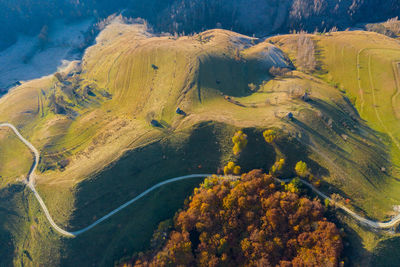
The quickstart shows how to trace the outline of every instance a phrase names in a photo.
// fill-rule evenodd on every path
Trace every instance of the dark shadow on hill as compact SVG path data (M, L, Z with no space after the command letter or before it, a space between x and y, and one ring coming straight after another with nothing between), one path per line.
M376 266L381 266L379 265L370 265L372 253L364 248L363 240L357 232L347 225L343 219L343 213L330 207L325 213L325 217L336 225L338 229L341 229L345 232L342 236L343 250L341 256L345 263L344 267L345 266L363 266L367 267Z
M233 127L219 123L205 122L197 125L187 131L175 134L145 147L128 152L124 157L98 175L79 184L76 196L76 210L73 218L70 223L72 230L79 229L88 225L159 182L175 177L195 173L215 173L219 166L223 154L231 153L231 144L226 148L224 144L225 140L229 140L235 130ZM78 238L66 241L66 257L62 265L68 266L77 261L85 265L107 266L113 265L113 261L124 256L127 252L142 251L148 248L150 238L159 222L172 217L182 207L185 200L201 182L204 178L197 178L163 186ZM92 244L92 239L96 239L96 245ZM103 258L106 264L99 263ZM84 254L80 248L85 248ZM93 255L103 255L98 257Z
M389 238L380 242L379 242L378 246L374 249L371 264L371 266L392 267L397 267L399 266L400 258L400 237L396 236L398 237L395 237Z
M251 60L237 59L227 56L205 56L200 61L198 84L201 84L201 88L212 88L217 90L223 94L236 97L242 97L250 95L253 93L249 88L249 84L259 85L263 81L271 78L266 65L257 60ZM201 93L202 97L204 94L202 91Z
M24 186L20 184L19 185L13 184L14 185L9 185L4 188L0 189L0 266L14 266L13 260L14 258L14 254L16 249L14 245L14 239L11 231L17 227L19 221L24 219L17 213L17 206L16 202L21 193L24 189Z
M382 133L376 132L365 124L357 115L345 101L341 102L329 103L316 98L307 103L318 111L302 110L297 117L289 122L302 132L302 141L306 144L313 146L313 143L325 148L336 155L335 160L340 160L346 165L351 166L369 183L376 188L381 183L390 176L389 172L382 172L382 167L386 170L390 170L390 153L386 144L381 140ZM354 157L362 151L366 157L361 159ZM358 153L354 154L355 149ZM372 180L371 177L377 178ZM385 179L377 179L379 177Z
M315 73L319 75L327 74L328 72L329 71L325 68L323 60L325 59L325 52L320 44L319 45L320 41L314 39L313 42L314 42L315 50L316 62Z
M232 130L222 124L208 123L202 123L187 131L172 135L169 137L146 146L129 152L111 166L94 177L84 181L78 185L76 198L76 211L70 224L72 229L77 229L88 225L91 223L152 186L167 179L193 173L215 173L219 166L222 152L219 143L219 139L227 133L231 134Z
M245 134L247 134L248 143L245 149L239 155L237 164L241 167L243 172L247 172L256 169L262 169L268 171L275 161L276 157L276 153L272 145L265 142L263 138L263 131L259 129L253 128L248 128L243 130Z
M305 145L301 143L296 139L288 136L284 136L284 137L277 140L277 145L282 153L286 156L285 163L285 170L281 178L290 178L296 176L294 171L296 163L300 161L303 161L307 163L307 165L317 177L327 176L330 174L329 170L325 168L310 158L311 152Z
M179 209L183 208L186 199L192 194L193 190L204 179L200 178L192 180L182 181L177 184L172 184L166 185L141 199L136 203L128 207L123 211L115 215L102 224L100 224L88 232L74 239L67 239L65 243L64 257L60 266L74 266L78 261L81 266L114 266L115 261L139 251L145 251L150 249L152 236L159 223L173 217Z

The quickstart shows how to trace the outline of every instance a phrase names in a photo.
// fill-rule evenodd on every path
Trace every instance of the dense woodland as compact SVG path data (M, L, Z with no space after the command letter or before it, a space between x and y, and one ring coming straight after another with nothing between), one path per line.
M175 216L172 229L167 237L168 227L161 223L152 240L153 251L135 256L129 263L125 263L120 266L133 266L341 266L340 257L342 249L342 238L336 226L324 218L324 207L319 201L300 196L296 190L288 190L276 183L273 177L257 169L243 175L239 181L213 177L207 178L201 186L197 188L184 209Z
M134 18L140 17L149 21L156 31L187 33L196 32L210 28L220 27L251 35L261 36L274 33L282 33L294 30L321 31L330 29L336 25L341 30L361 22L369 22L384 21L400 14L400 0L243 0L121 0L108 1L90 0L1 0L0 5L0 50L13 43L19 34L39 35L40 31L54 20L61 18L67 21L74 21L85 18L92 17L100 20L115 12L123 11L123 15Z

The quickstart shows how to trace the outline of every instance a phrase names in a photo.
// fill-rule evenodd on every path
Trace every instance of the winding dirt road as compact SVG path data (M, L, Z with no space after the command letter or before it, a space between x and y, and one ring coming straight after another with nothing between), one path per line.
M39 151L27 140L22 136L15 126L9 123L0 123L0 127L6 127L11 129L17 136L34 154L34 162L30 171L27 176L25 182L34 194L44 212L47 219L52 227L59 233L68 237L75 237L86 232L115 214L127 207L156 189L168 184L184 180L211 176L213 174L194 174L172 178L168 180L159 183L153 186L134 198L115 209L109 213L83 229L71 232L64 230L57 225L52 218L43 200L35 188L35 178L34 174L38 165L40 157ZM387 222L378 222L362 217L343 205L335 203L336 206L361 223L372 228L381 229L388 229L396 226L400 221L400 214L395 217L391 220ZM301 180L304 185L308 187L322 198L333 202L331 198L320 191L307 181ZM285 180L275 179L279 182L287 182L290 180ZM226 176L226 178L239 178L241 177Z

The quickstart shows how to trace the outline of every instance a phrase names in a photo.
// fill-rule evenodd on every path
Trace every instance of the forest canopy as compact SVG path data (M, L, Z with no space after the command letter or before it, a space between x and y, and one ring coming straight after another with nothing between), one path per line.
M121 266L338 266L342 249L342 241L339 231L335 225L324 218L324 206L318 201L309 199L298 194L286 190L281 185L276 183L273 177L264 173L260 170L253 170L237 180L222 178L215 176L206 179L200 187L195 189L185 208L176 214L172 228L166 241L155 249L132 259L130 263L126 263Z
M287 1L267 0L257 0L253 1L239 0L130 0L99 1L87 0L2 0L0 6L0 50L15 42L19 34L26 34L37 35L45 25L49 26L55 19L63 19L67 21L73 21L90 18L102 19L114 13L122 12L124 16L131 18L139 17L145 19L153 26L156 31L165 32L191 33L219 27L232 30L249 35L264 36L269 34L287 32L291 30L322 31L336 27L342 30L363 22L374 22L381 21L398 16L400 9L399 0L291 0Z

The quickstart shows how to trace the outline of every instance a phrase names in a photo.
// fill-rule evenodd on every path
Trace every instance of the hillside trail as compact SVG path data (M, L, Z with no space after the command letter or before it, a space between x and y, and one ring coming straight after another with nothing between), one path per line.
M76 231L68 231L63 229L56 224L50 214L43 200L35 188L35 172L40 159L40 153L31 143L22 136L15 126L9 123L0 123L0 128L3 127L10 128L23 143L31 150L34 155L34 162L24 182L25 182L34 194L44 212L47 219L52 227L60 234L72 238L82 234L88 231L109 218L145 196L155 190L165 185L176 182L191 179L208 177L213 175L211 174L193 174L172 178L154 185L134 198L128 201L96 221L88 226ZM331 198L320 191L307 181L300 179L303 184L308 187L323 199L327 199L337 207L341 209L362 224L375 229L387 229L395 227L400 221L400 214L389 221L385 222L378 222L362 217L345 206L339 203L335 203ZM240 179L240 176L220 176L227 179ZM290 179L283 180L276 178L274 179L278 182L289 182Z

